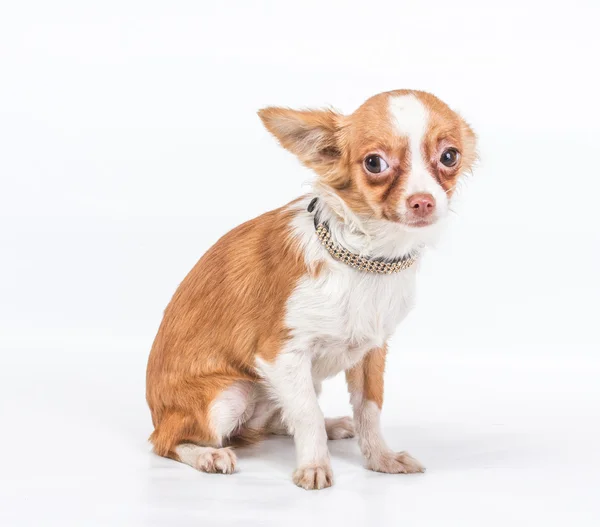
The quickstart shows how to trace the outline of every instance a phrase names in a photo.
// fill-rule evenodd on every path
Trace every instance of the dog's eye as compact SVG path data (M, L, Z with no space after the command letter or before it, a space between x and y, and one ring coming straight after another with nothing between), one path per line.
M385 160L381 156L374 154L370 154L372 155L367 156L364 161L364 165L367 171L371 173L376 174L380 173L386 170L389 166Z
M443 152L441 156L440 161L444 166L448 167L452 167L456 165L458 161L460 155L457 149L453 148L448 148Z

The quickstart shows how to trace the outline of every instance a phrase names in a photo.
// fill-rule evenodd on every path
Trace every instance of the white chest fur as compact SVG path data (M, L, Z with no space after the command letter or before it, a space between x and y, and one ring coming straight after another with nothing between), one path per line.
M307 277L303 278L289 299L286 320L287 325L292 331L291 346L298 350L306 350L313 355L313 374L316 379L323 379L353 366L371 349L383 346L413 305L415 282L415 269L410 269L394 275L375 275L355 270L342 263L330 262L329 266L317 278Z
M287 346L289 351L311 353L314 377L318 381L354 366L371 349L383 346L412 307L414 302L417 264L397 274L385 275L373 274L356 270L345 264L334 260L321 245L315 234L312 217L301 213L295 221L294 231L304 251L306 262L310 265L318 261L325 261L326 265L316 277L307 275L300 280L288 301L285 322L292 336Z

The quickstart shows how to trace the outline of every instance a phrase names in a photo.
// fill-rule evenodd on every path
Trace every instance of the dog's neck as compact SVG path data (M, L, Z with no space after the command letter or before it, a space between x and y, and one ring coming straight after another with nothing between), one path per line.
M401 224L378 218L362 216L352 211L346 203L333 191L321 185L316 184L313 188L313 195L318 198L314 211L320 222L326 222L332 238L335 243L354 253L373 258L394 259L416 254L424 247L434 245L439 236L442 226L439 222L432 226L417 229L405 227Z

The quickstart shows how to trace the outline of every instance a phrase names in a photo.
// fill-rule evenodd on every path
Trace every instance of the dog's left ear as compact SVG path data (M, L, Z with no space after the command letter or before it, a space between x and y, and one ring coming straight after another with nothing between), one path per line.
M275 107L269 107L259 111L258 114L266 128L278 139L282 146L297 156L303 164L321 173L329 169L341 156L341 150L338 141L338 134L343 116L331 110L309 110L301 111Z

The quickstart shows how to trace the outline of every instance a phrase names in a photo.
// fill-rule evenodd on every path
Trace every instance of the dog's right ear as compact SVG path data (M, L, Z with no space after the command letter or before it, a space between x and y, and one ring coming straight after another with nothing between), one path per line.
M328 170L341 156L340 146L338 142L338 134L343 116L331 110L305 110L301 111L277 107L269 107L259 111L258 114L266 128L278 139L282 146L297 156L302 163L320 173Z

